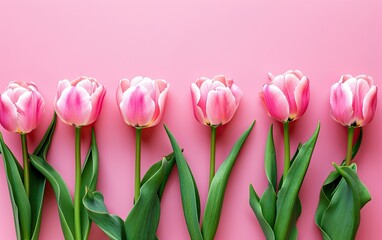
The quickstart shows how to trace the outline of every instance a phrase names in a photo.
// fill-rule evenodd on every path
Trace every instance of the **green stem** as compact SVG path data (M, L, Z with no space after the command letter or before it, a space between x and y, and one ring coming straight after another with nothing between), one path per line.
M218 127L212 126L211 127L211 134L210 151L210 171L209 186L210 186L214 177L215 173L215 164L216 146L216 128Z
M285 122L283 123L284 137L284 175L283 173L284 181L290 167L290 145L289 128L289 122Z
M346 162L346 166L349 166L351 164L352 156L352 149L354 133L354 128L352 127L348 127L348 136L347 147Z
M81 217L80 213L81 199L81 194L80 196L81 188L81 138L80 140L81 134L81 127L76 127L75 130L75 185L74 206L74 215L75 235L75 239L77 240L81 240Z
M29 199L30 193L30 164L28 155L28 151L26 135L25 133L21 133L22 151L23 160L24 170L24 185L27 195Z
M135 159L135 193L134 197L135 203L136 203L140 195L140 189L141 185L140 181L141 181L140 177L141 159L141 140L142 128L136 128L136 140Z

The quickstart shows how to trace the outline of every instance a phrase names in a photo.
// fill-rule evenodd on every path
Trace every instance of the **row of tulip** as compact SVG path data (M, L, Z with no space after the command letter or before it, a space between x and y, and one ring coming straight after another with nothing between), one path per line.
M24 169L20 172L22 168L2 139L0 148L4 161L13 205L17 232L18 239L38 239L45 178L51 183L56 194L63 233L66 239L87 239L92 220L112 239L135 239L144 233L145 239L154 239L159 219L159 202L174 162L178 168L184 213L191 239L213 239L217 229L226 185L237 155L252 129L253 123L234 145L231 153L220 167L215 172L216 128L229 122L235 114L243 94L239 87L230 79L219 74L211 79L202 77L191 84L191 95L195 118L201 123L211 127L210 187L201 230L198 190L189 167L173 135L166 127L174 152L156 164L141 178L140 162L142 129L157 125L161 120L170 84L161 79L155 80L145 77L136 77L131 80L123 79L119 82L116 98L120 112L125 122L136 129L135 178L135 206L125 221L107 212L101 193L95 191L98 173L98 152L94 132L89 152L83 167L80 158L81 143L80 138L81 128L95 122L100 114L106 91L105 87L93 78L80 77L73 81L60 80L54 102L54 110L61 121L75 128L75 141L76 183L73 202L66 185L60 175L46 162L46 156L54 130L55 117L38 147L31 155L28 151L26 135L37 127L45 109L45 101L33 82L10 82L7 90L0 95L0 123L6 130L21 134ZM289 140L289 123L298 119L305 113L310 99L309 78L296 69L277 76L269 75L270 82L263 86L260 97L269 115L284 125L284 169L282 178L277 185L277 172L272 127L268 136L265 158L265 169L269 184L261 199L251 185L250 190L250 204L262 228L267 239L297 239L296 222L301 211L298 193L306 173L319 132L319 124L311 139L299 147L291 159ZM330 96L331 115L335 120L348 128L348 146L345 161L330 174L322 189L315 220L325 239L354 239L358 227L360 210L370 199L369 193L356 174L356 165L351 163L361 143L362 130L353 146L354 129L365 126L373 120L377 102L377 89L371 77L364 75L355 76L343 75L340 80L331 87ZM342 202L350 199L353 203L351 212ZM153 218L147 211L150 206L155 213ZM353 228L338 232L337 228L346 229L349 225ZM25 191L17 192L21 186ZM341 197L345 192L350 196ZM34 192L36 188L42 191Z

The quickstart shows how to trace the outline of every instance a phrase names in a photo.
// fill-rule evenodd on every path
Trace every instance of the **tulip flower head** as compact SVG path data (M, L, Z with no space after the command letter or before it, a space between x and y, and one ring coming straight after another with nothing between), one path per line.
M169 84L164 80L160 79L154 80L147 77L138 76L130 80L126 79L122 79L119 84L116 97L118 106L125 123L136 128L145 128L157 125L160 121L163 115L165 103L169 88Z
M96 79L83 76L71 82L68 80L61 80L58 85L58 90L54 100L54 109L58 116L64 123L77 127L87 126L95 122L101 112L103 100L106 93L106 90L104 86L98 83Z
M23 133L28 133L35 129L40 121L43 113L45 110L45 102L42 96L39 92L35 84L31 82L21 82L15 81L9 83L7 90L0 95L0 122L3 127L7 130L12 132Z
M281 75L274 76L270 73L268 74L270 82L264 85L260 96L270 116L275 119L281 122L290 122L296 120L302 116L305 112L309 103L310 94L309 89L309 80L307 76L303 75L303 73L297 70L290 70Z
M342 76L339 82L335 83L331 88L330 97L331 115L334 120L345 126L354 127L361 127L370 123L374 117L377 101L377 86L374 85L372 77L364 75L361 75L354 77L348 74Z
M191 94L195 118L202 124L210 126L217 126L226 124L232 119L238 107L243 94L240 88L234 83L232 79L227 79L222 75L217 75L211 79L204 77L202 77L191 84Z

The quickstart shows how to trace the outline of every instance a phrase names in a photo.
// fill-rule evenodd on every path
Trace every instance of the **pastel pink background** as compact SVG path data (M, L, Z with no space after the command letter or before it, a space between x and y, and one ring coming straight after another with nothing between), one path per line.
M166 79L171 85L164 117L160 125L143 131L142 174L155 162L172 150L162 126L166 123L185 150L184 154L194 174L200 192L202 209L205 205L208 187L209 129L194 120L189 93L189 84L200 76L212 76L221 73L233 78L245 93L239 108L231 122L217 131L217 166L226 157L235 141L255 118L256 124L241 153L233 170L228 186L216 239L263 239L262 232L248 202L250 182L260 194L267 186L263 166L264 145L270 124L275 123L275 140L281 168L283 150L281 126L267 116L259 100L258 93L267 79L267 71L278 75L289 69L300 69L311 79L311 101L306 114L291 126L291 145L294 150L299 141L306 141L320 120L322 128L312 160L300 193L303 211L298 223L299 239L320 239L320 234L314 223L314 215L321 185L332 168L331 162L339 162L344 158L346 143L346 130L330 118L328 100L330 87L343 73L358 74L364 73L373 76L377 84L381 87L382 39L382 2L377 0L265 1L256 0L224 1L182 1L172 0L149 1L0 1L0 91L4 90L10 80L35 81L48 103L44 118L37 130L28 136L30 150L34 149L48 125L53 113L52 103L58 80L85 75L95 77L107 87L107 92L102 113L95 125L100 155L99 191L103 192L109 211L125 218L132 207L134 170L134 130L124 124L118 110L115 99L117 84L121 78L139 75ZM359 175L369 189L373 199L364 209L357 239L381 239L382 204L380 142L382 131L380 101L373 123L364 129L364 140L356 160L359 167ZM177 171L173 170L162 201L162 211L158 234L164 240L189 239L182 209ZM74 129L58 122L48 160L68 183L72 194L74 187ZM45 196L41 234L41 239L63 239L54 194L49 184ZM0 163L0 239L15 239L15 230L3 163ZM17 156L21 158L19 136L0 128L6 141ZM83 130L83 157L89 145L90 127ZM108 239L94 224L89 239Z

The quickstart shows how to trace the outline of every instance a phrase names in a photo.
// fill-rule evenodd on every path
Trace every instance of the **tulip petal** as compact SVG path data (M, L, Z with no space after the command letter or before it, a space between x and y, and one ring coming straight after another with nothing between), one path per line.
M361 78L356 81L356 83L353 99L353 107L355 119L356 122L362 122L364 117L363 116L363 103L365 96L368 92L370 88L369 85L367 81Z
M287 99L289 106L289 116L293 119L297 116L298 110L298 109L295 97L295 90L297 86L300 82L296 75L292 74L286 74L285 76L284 74L285 82L285 86L284 84L285 89L283 91Z
M219 125L223 125L231 120L237 108L236 101L235 103L235 98L231 92L229 88L221 88L215 91L210 91L208 94L206 106L206 112L207 118L210 122L210 124L215 126Z
M21 95L15 105L18 110L18 119L19 131L23 133L28 133L35 129L44 111L45 107L45 103L42 98L42 97L39 93L32 91L25 93Z
M140 86L136 86L129 89L124 93L122 102L120 103L120 107L122 115L126 123L132 126L137 127L144 127L150 124L155 110L155 103L152 99L150 93L144 88Z
M289 107L287 99L283 92L276 86L274 85L265 85L263 88L263 96L265 105L270 116L279 121L284 122L288 120L289 116ZM275 79L277 78L276 76Z
M95 122L99 115L101 111L103 102L106 92L106 90L104 86L102 85L98 85L94 92L91 96L90 98L92 107L92 112L90 117L88 121L88 124Z
M305 76L304 75L296 87L294 95L296 103L297 111L297 115L295 119L297 119L304 114L308 106L310 98L309 81L309 79Z
M13 132L17 132L18 129L17 124L18 115L16 106L13 103L7 94L0 94L0 122L3 127L7 130Z
M345 126L350 126L354 123L355 119L354 118L354 114L352 104L353 98L353 94L349 85L342 83L335 83L331 88L330 96L331 114L334 120L335 120Z
M205 108L204 111L200 106L199 108L198 102L200 101L201 93L200 95L200 90L197 85L196 83L192 83L191 86L191 95L193 107L194 113L195 118L202 124L207 124L205 120L205 116L206 117L204 113L205 112Z
M169 88L168 84L167 86L160 94L158 98L157 108L159 109L158 114L153 116L154 122L149 127L154 126L158 124L162 118L164 110L165 103L167 96Z
M363 106L362 111L364 119L362 125L360 126L364 126L370 123L374 117L375 111L376 111L377 99L377 87L373 85L363 100Z
M231 87L231 91L235 98L235 101L236 105L239 105L242 95L243 97L243 93L242 91L236 84L232 84Z
M85 89L81 87L68 87L62 91L61 95L58 99L55 106L56 107L56 111L61 120L67 124L77 126L81 126L91 124L87 122L90 116L92 109L89 93Z

